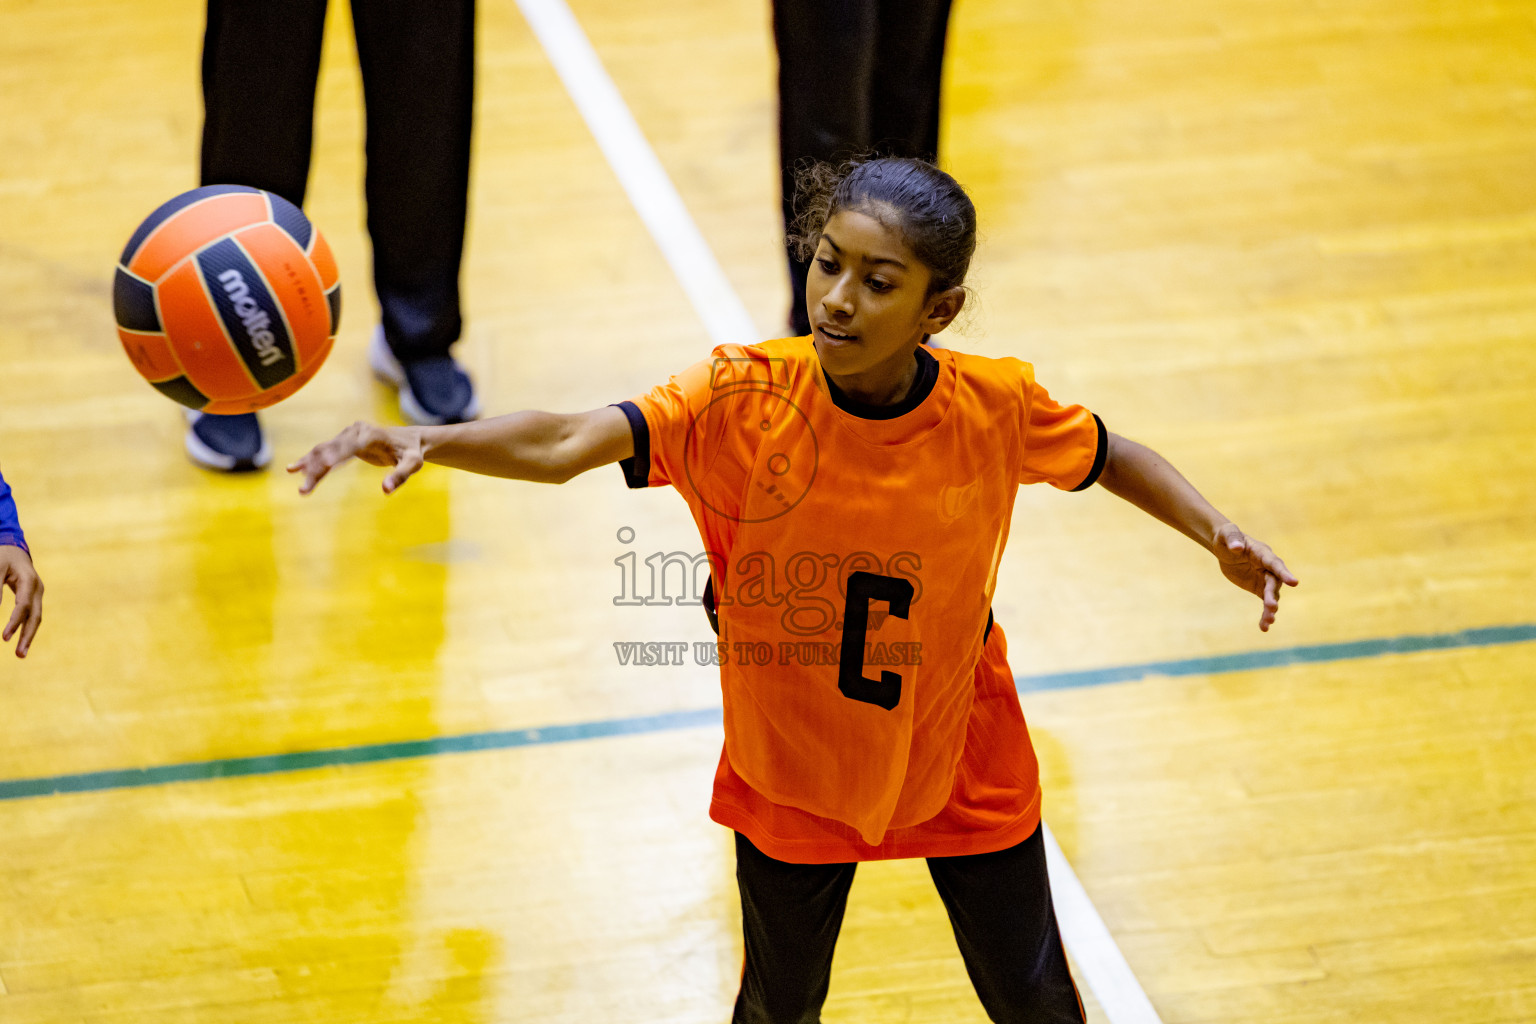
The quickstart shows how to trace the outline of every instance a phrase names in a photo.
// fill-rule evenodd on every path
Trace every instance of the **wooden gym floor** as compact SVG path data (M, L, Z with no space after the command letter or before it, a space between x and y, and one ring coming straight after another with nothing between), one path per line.
M1192 545L1103 493L1024 492L998 599L1046 778L1046 818L1164 1022L1490 1024L1536 1021L1536 14L1529 2L1429 0L960 0L952 23L943 160L975 195L983 220L975 315L952 346L1031 359L1049 388L1169 455L1226 512L1277 547L1303 579L1271 633ZM224 479L186 462L178 412L133 375L114 337L108 295L114 257L140 217L195 182L201 6L189 0L0 0L0 454L48 587L47 622L29 660L0 660L0 1016L8 1024L167 1022L703 1022L727 1019L741 956L729 837L705 813L719 735L709 669L620 666L614 642L706 640L698 608L617 606L620 558L699 546L676 495L626 492L615 468L551 489L430 470L386 501L373 469L350 467L305 501L282 472ZM704 354L712 342L516 6L484 3L464 357L490 410L590 408L638 393ZM574 11L762 335L782 332L771 47L762 0L574 0ZM394 415L363 365L373 310L360 191L360 97L344 4L333 5L309 209L343 267L345 317L332 366L264 419L281 463L355 418ZM828 1022L982 1021L921 864L862 868L836 962Z

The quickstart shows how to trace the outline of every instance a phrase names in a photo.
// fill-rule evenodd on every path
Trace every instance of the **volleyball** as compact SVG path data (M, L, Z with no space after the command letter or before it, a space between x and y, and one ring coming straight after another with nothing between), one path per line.
M294 394L316 374L332 348L340 313L340 285L334 257L324 239L299 208L273 193L242 185L210 185L188 191L162 204L139 225L123 251L114 279L114 310L121 341L134 367L157 391L192 409L219 415L255 412Z

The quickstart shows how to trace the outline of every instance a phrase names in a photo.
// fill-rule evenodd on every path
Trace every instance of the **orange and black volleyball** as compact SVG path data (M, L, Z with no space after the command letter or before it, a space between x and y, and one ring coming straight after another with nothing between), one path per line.
M114 307L120 339L136 370L159 391L189 408L215 414L245 413L267 407L293 394L314 376L331 350L340 315L340 285L336 264L326 241L298 207L271 193L243 185L209 185L186 192L161 205L134 231L115 270Z

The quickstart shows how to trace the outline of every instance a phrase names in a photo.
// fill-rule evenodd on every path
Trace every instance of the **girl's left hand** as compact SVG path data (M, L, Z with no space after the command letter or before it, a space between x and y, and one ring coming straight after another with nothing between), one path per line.
M1267 631L1276 618L1282 584L1295 588L1300 582L1268 545L1246 534L1233 523L1228 522L1219 527L1212 547L1224 575L1237 586L1262 598L1264 605L1259 624L1260 631Z

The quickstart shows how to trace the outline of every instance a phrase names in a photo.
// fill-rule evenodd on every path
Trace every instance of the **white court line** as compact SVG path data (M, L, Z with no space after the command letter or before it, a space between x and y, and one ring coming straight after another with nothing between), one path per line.
M1053 902L1063 940L1078 968L1112 1024L1162 1024L1160 1019L1048 827L1041 821Z
M715 344L749 344L763 340L584 33L564 0L517 0L522 11L635 208L668 261ZM1053 836L1042 821L1054 904L1063 941L1111 1024L1162 1024Z
M764 340L689 214L683 202L568 6L561 0L518 0L519 6L633 204L687 294L715 344L752 344Z

